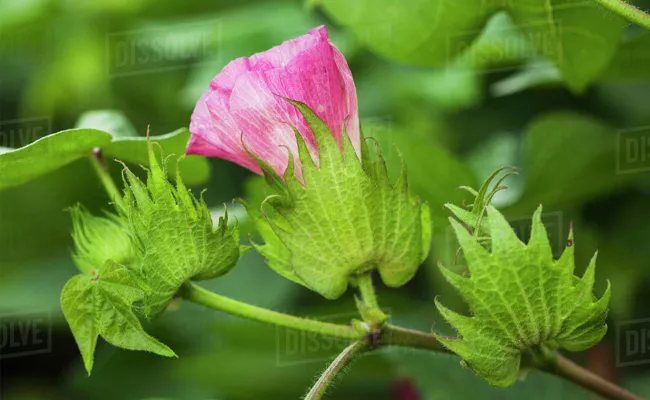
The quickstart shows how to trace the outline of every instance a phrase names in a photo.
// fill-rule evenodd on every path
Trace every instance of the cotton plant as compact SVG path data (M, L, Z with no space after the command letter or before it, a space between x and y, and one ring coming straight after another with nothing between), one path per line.
M541 206L532 217L532 236L524 243L490 201L506 176L499 169L478 189L465 187L476 199L471 206L448 204L451 224L469 269L463 276L440 265L444 277L468 303L472 314L464 316L446 307L442 298L430 302L458 333L450 337L437 332L419 332L391 324L375 293L375 284L398 288L408 283L428 256L433 232L429 206L412 192L407 179L408 159L404 159L396 178L391 178L379 147L361 131L354 79L344 57L329 39L324 25L264 52L231 61L213 78L191 116L186 154L225 159L264 176L267 196L259 205L241 200L254 222L262 242L240 243L237 224L228 224L228 214L214 222L203 198L187 189L179 172L171 184L165 155L157 143L147 142L148 169L144 180L125 167L121 191L99 166L97 170L108 190L115 210L99 217L78 206L72 210L75 261L81 271L64 286L61 304L90 375L98 336L123 349L146 351L169 357L183 356L145 332L140 319L156 319L175 297L252 320L349 341L349 345L331 363L303 398L321 399L339 373L357 356L389 345L456 354L461 362L493 386L510 387L529 370L544 370L611 399L632 399L638 397L600 378L565 358L561 351L583 351L597 344L607 332L606 318L611 288L598 298L593 293L596 268L595 256L582 276L575 275L573 231L569 234L563 254L555 260L541 217ZM359 315L347 324L336 324L285 314L228 298L201 287L197 282L226 275L247 251L259 251L273 272L332 301L346 293L353 290Z

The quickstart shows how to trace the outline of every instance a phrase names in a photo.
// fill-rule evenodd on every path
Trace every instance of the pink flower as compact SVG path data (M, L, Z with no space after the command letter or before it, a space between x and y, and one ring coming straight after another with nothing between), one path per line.
M302 102L315 112L329 127L340 146L343 124L359 158L360 154L360 136L356 92L351 72L344 57L329 40L325 25L311 30L305 35L287 41L264 52L231 61L211 82L209 88L200 98L192 115L190 127L191 136L186 153L222 158L236 163L257 173L261 173L260 168L246 149L267 163L281 176L288 165L288 150L293 153L297 168L297 176L301 178L300 165L296 140L292 125L296 127L305 141L313 159L316 163L318 152L313 133L297 108L282 97Z

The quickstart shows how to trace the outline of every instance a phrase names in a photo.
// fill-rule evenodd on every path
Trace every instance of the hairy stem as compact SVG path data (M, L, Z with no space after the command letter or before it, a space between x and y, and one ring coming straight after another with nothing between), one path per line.
M550 360L550 364L545 369L546 371L568 380L582 387L609 399L616 400L642 400L642 398L611 382L576 364L559 354L557 354Z
M90 160L93 167L104 187L111 201L119 207L123 207L123 202L121 193L111 177L106 166L100 149L96 148L93 152L92 156L90 156Z
M330 365L307 395L306 400L320 399L340 371L358 354L387 346L399 346L439 352L449 352L432 334L387 324L382 327L377 339L372 333L364 337L350 326L330 323L293 316L251 305L216 294L191 283L186 283L179 293L189 301L220 311L257 321L327 336L348 339L355 342L349 345ZM642 400L641 398L591 372L567 359L558 353L546 358L546 364L539 367L540 369L558 376L611 400Z
M355 342L346 347L327 368L321 375L318 380L304 398L304 400L317 400L322 398L331 384L342 370L352 361L354 357L368 350L370 346L367 340L363 339Z
M650 30L650 15L623 0L593 0L595 1L604 7L623 17L629 21L638 24L638 25Z
M415 348L434 351L445 352L449 352L433 335L418 331L389 324L386 324L383 329L379 341L379 346L397 346Z
M255 306L216 294L191 283L186 283L181 290L181 295L186 299L192 302L220 311L257 321L285 327L326 336L355 340L361 339L361 335L350 326L330 323L298 317Z

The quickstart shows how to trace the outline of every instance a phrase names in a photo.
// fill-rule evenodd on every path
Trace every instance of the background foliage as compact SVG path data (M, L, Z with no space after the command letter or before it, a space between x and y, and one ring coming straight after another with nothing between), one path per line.
M541 202L544 206L543 220L559 252L572 221L576 233L577 265L585 266L596 248L599 252L596 294L601 295L607 278L613 283L608 335L599 346L575 358L643 396L650 396L648 365L617 367L616 356L623 345L615 333L624 323L649 317L650 247L645 244L650 233L650 163L645 152L635 159L621 145L630 134L640 143L650 140L650 34L586 0L446 1L337 0L172 2L167 0L29 1L0 0L0 147L18 148L50 133L74 127L101 128L118 137L106 148L111 172L119 179L120 165L109 160L117 157L133 165L146 162L146 144L132 136L164 134L187 126L193 106L209 81L231 59L264 50L324 22L349 62L356 81L365 135L377 138L393 172L399 171L398 147L407 161L411 187L430 204L435 225L433 252L410 284L398 290L380 289L380 299L401 325L451 332L432 304L437 294L448 307L462 311L464 303L443 280L436 266L437 259L454 268L456 247L442 204L465 199L459 185L475 186L499 165L520 165L520 175L505 180L510 189L497 195L496 203L523 237L529 232L530 216ZM162 398L277 399L298 398L340 344L225 316L187 303L166 313L145 329L175 350L179 359L161 359L149 354L120 351L100 341L92 377L88 377L58 303L64 282L76 272L71 256L71 217L64 209L81 201L93 214L107 208L107 197L87 159L67 160L63 154L30 166L2 164L0 181L5 182L19 170L68 164L29 182L0 190L0 321L19 321L35 311L50 315L51 351L44 354L0 359L0 396L4 399L145 399ZM394 350L363 357L336 388L335 399L399 399L416 386L423 398L587 398L588 393L540 372L506 391L489 387L450 356ZM249 251L229 274L205 285L222 294L278 310L334 320L347 320L356 310L350 294L332 303L270 271L258 254ZM232 197L260 197L260 179L224 160L208 160L197 158L182 164L184 181L197 191L206 186L205 200L217 215L225 201L241 222L243 243L253 228ZM183 131L164 140L164 151L181 153ZM640 8L650 8L650 0L635 0ZM86 111L113 110L110 114Z

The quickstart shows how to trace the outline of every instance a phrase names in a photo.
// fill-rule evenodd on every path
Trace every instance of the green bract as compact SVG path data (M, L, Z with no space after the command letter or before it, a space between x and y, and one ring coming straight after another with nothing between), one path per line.
M487 221L487 208L496 193L506 187L500 185L507 177L516 173L515 171L511 171L501 176L490 190L490 186L495 178L503 171L509 169L514 170L514 167L501 167L491 174L477 191L470 187L466 186L462 186L459 188L470 192L475 198L473 204L469 206L469 211L456 205L448 203L444 206L449 209L461 222L467 226L474 236L484 239L489 239L485 237L490 229Z
M315 135L319 151L320 167L315 165L300 134L296 131L304 185L294 176L294 161L291 157L283 179L278 176L260 160L261 167L276 193L268 197L262 206L264 216L257 217L260 233L266 244L255 246L276 272L317 292L329 299L336 299L345 292L350 281L360 274L377 269L384 283L392 287L401 286L412 278L421 262L426 258L430 244L431 232L429 208L409 192L404 166L401 175L394 184L389 181L384 161L377 150L373 156L362 139L362 163L357 157L347 134L343 133L342 152L326 125L304 104L292 101L306 119Z
M106 261L110 259L122 265L128 265L134 261L135 254L131 240L126 229L125 221L113 214L106 213L106 217L97 217L92 215L81 206L77 205L70 210L73 222L73 237L75 245L75 252L72 257L81 272L90 273L102 267Z
M75 244L74 261L83 273L72 277L63 288L61 300L63 311L83 357L88 374L92 371L94 350L99 335L114 345L128 349L149 351L166 356L175 356L173 351L144 332L143 328L134 312L133 303L144 298L146 285L138 279L132 270L124 265L131 266L136 260L136 255L124 221L112 214L102 217L93 216L81 206L75 206L71 211L73 222L73 237Z
M105 159L117 159L126 163L137 164L149 166L148 145L149 142L155 143L161 147L166 154L169 154L167 176L173 178L178 174L182 175L185 183L189 185L196 185L204 183L209 179L210 172L208 160L204 157L192 155L188 156L181 156L190 137L189 132L185 127L166 134L157 136L145 137L140 136L134 137L117 137L108 145L102 149ZM179 157L183 157L183 162L175 162Z
M240 256L240 250L237 227L227 227L227 212L215 228L206 204L192 195L184 185L179 172L175 187L167 180L165 169L161 167L154 154L153 145L149 143L149 168L146 185L128 169L125 169L125 209L119 210L128 223L134 243L139 265L138 273L152 290L145 297L143 311L145 315L152 316L162 312L183 283L190 279L197 280L210 279L224 274L234 267Z
M130 170L125 169L126 188L123 208L118 209L120 215L108 214L104 217L94 216L78 205L71 210L75 247L74 260L83 273L72 277L64 287L61 300L64 313L82 354L87 371L92 370L94 349L99 335L115 346L133 350L143 350L166 356L176 356L172 350L145 333L135 313L134 302L140 303L137 309L149 317L162 312L183 283L190 279L208 279L224 274L236 264L240 254L237 229L228 227L226 214L215 229L205 202L196 199L185 187L179 176L175 187L168 182L165 172L154 155L153 144L148 142L149 166L147 185L143 183Z
M542 207L538 208L533 217L531 238L527 244L522 243L501 213L492 206L487 206L490 250L486 249L456 219L451 221L467 262L470 276L461 276L440 265L443 275L461 294L472 310L472 317L460 315L444 307L436 299L436 306L447 321L457 329L460 339L437 336L442 344L462 357L477 375L494 385L504 387L512 385L518 377L522 352L561 347L571 351L580 351L591 347L601 340L607 329L605 322L610 294L609 283L605 293L599 300L592 295L596 257L594 256L582 278L574 277L574 256L573 233L570 233L566 249L558 260L554 260L545 228L541 221Z

